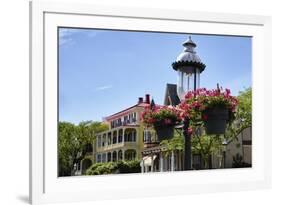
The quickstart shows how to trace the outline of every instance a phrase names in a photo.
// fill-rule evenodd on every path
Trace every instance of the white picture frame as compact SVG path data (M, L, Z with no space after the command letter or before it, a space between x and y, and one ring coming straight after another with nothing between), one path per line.
M60 3L36 1L30 3L30 111L30 203L39 204L54 202L68 202L139 197L172 195L226 191L236 191L265 188L269 188L271 184L271 21L270 17L249 15L226 14L202 12L193 12L181 10L144 9L101 6L88 4ZM134 30L181 32L190 33L199 33L248 36L253 36L253 160L253 167L245 169L211 170L207 171L145 174L140 174L88 177L77 177L57 178L57 171L57 54L57 30L59 26L90 28L102 28Z

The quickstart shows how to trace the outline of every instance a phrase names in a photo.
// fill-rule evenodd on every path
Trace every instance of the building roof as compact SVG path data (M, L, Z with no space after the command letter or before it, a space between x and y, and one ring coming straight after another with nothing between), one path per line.
M175 106L179 104L180 102L180 100L177 93L177 85L175 84L167 84L166 87L165 95L164 100L164 105L170 105Z
M127 114L134 108L138 107L142 107L144 108L150 105L151 104L145 103L138 103L130 107L120 111L104 118L104 119L108 121L122 116Z

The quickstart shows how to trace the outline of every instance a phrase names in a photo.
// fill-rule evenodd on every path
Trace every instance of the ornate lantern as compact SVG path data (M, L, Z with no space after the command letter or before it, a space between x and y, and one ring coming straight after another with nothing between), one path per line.
M203 72L206 66L205 65L198 56L195 51L196 44L191 40L190 36L189 39L183 43L184 49L182 53L178 56L176 60L172 65L173 69L177 71L178 72L177 93L180 99L182 100L187 91L195 90L200 87L200 73Z

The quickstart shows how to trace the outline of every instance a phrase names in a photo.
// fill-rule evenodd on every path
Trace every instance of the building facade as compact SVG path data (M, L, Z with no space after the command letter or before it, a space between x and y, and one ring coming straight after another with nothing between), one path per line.
M109 124L109 130L96 134L96 139L93 145L93 162L96 163L103 162L107 162L125 160L130 160L141 159L141 153L144 147L144 134L145 128L141 122L141 113L144 111L145 107L150 105L150 96L147 94L144 101L143 98L139 98L138 103L135 105L112 115L104 118L104 122Z

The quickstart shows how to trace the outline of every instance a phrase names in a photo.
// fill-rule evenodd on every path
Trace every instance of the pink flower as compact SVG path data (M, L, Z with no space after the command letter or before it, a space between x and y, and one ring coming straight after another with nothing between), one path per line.
M170 119L166 119L165 118L164 123L167 125L171 124L171 120Z
M230 96L230 89L225 89L225 91L228 97L229 94Z
M204 114L203 113L202 118L205 122L208 118L208 115Z

